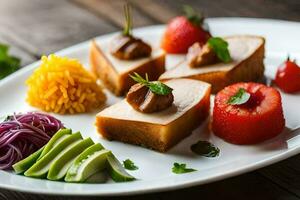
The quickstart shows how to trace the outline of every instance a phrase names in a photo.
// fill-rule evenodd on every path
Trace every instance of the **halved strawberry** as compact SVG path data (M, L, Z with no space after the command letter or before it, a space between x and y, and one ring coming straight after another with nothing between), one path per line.
M285 125L285 118L284 120L282 105L280 93L276 89L257 83L238 83L233 85L232 85L225 88L216 95L214 104L212 128L214 133L218 136L231 143L240 144L251 144L258 143L276 136L281 133ZM244 94L243 98L244 101L232 101L232 97L237 97L239 91L245 91L248 95Z

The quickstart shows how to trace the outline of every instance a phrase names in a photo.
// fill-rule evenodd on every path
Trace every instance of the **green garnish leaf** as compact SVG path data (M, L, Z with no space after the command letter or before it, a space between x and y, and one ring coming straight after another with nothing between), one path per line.
M197 171L196 169L188 168L186 168L186 164L182 163L184 164L180 164L176 162L175 162L173 166L172 171L173 173L178 174L187 173Z
M132 33L132 25L131 10L129 3L126 3L124 6L124 12L125 20L125 24L123 32L123 35L128 36L130 36Z
M157 81L153 82L151 82L148 87L149 87L150 90L155 93L159 95L167 95L171 93L173 89L169 87L161 82Z
M219 155L220 151L221 150L209 142L205 141L198 141L198 142L194 144L191 146L191 150L195 153L202 156L209 157L215 157Z
M243 88L240 88L236 94L230 97L230 98L227 103L231 105L240 105L245 103L249 100L251 95Z
M187 19L193 24L197 26L202 26L204 19L203 15L201 14L203 13L197 13L192 7L188 5L184 5L183 8L183 10Z
M9 46L4 44L0 44L0 53L1 57L3 54L7 54L9 49Z
M222 62L227 63L231 61L232 60L228 49L228 43L226 41L219 37L211 37L207 42L209 45L217 55L217 56Z
M20 59L16 57L12 56L11 56L8 54L9 48L10 47L4 44L0 44L0 80L12 73L16 71L20 68Z
M10 118L10 116L8 115L4 116L1 116L0 119L1 121L3 118L3 122L8 121Z
M133 163L135 162L133 162L129 159L125 159L127 160L123 161L123 164L126 169L131 170L136 170L139 168Z
M171 93L173 89L168 86L165 84L159 81L150 82L148 79L148 75L146 73L145 77L146 77L145 79L139 75L139 74L135 72L134 75L135 76L131 75L129 76L135 81L144 85L149 88L152 92L158 95L167 95Z

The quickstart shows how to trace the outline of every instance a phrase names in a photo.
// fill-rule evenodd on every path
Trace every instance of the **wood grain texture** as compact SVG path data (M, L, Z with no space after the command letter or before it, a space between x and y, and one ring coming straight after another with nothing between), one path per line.
M0 11L1 15L0 20L0 32L10 36L23 47L23 48L36 55L48 54L52 52L74 44L94 37L98 35L103 34L117 30L116 27L108 23L94 15L65 0L57 1L31 0L10 0L1 2Z
M295 156L281 162L275 164L264 168L257 171L261 174L266 177L266 178L279 185L286 190L300 197L300 155Z
M124 17L123 6L130 1L120 0L74 0L75 3L84 7L99 16L108 20L112 23L121 28L123 28L124 22L125 24ZM145 15L142 10L138 9L133 5L135 4L130 3L132 11L132 18L134 27L138 27L148 25L155 24L159 23L153 19L151 15ZM139 1L142 3L145 1Z
M15 56L21 59L21 66L25 66L35 61L36 59L33 54L28 53L24 50L17 46L17 45L14 41L9 38L6 37L2 35L0 35L0 43L5 44L10 46L9 53L10 54Z
M187 4L202 12L205 16L210 17L251 17L270 18L300 21L300 0L250 0L220 0L216 1L208 0L141 0L131 0L132 3L149 15L161 22L167 22L173 17L179 14L182 14L182 5Z

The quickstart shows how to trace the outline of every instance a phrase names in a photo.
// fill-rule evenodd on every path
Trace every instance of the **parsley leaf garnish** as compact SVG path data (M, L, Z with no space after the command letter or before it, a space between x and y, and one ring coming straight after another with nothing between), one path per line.
M11 57L8 53L9 49L9 46L2 44L0 44L0 80L12 73L18 70L20 66L20 59L16 57L12 56Z
M127 160L123 161L123 164L126 169L131 170L136 170L139 168L133 163L135 162L133 162L129 159L125 159Z
M211 37L207 42L209 45L213 50L216 54L217 56L222 62L227 63L231 61L232 60L228 49L228 43L226 41L219 37Z
M218 156L220 152L219 148L218 148L209 142L205 141L198 141L198 142L194 144L191 146L191 150L195 153L202 156L209 157L214 157Z
M145 79L138 74L139 73L134 73L134 76L132 75L129 76L135 81L144 85L149 88L152 92L158 95L167 95L171 93L173 89L168 86L165 84L159 81L150 82L146 73L145 77L146 77Z
M240 105L245 103L249 100L251 95L243 88L240 88L236 94L230 97L230 98L227 103L231 105Z
M173 173L178 174L187 173L197 171L196 169L188 168L186 168L186 164L182 163L184 164L180 164L175 162L173 167L172 170Z

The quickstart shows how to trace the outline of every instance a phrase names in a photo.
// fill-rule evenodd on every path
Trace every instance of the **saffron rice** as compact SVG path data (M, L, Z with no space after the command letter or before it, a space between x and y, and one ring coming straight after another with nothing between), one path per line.
M72 114L77 113L87 112L99 107L107 100L102 90L101 86L98 85L95 77L82 66L78 60L64 57L60 57L52 54L47 57L43 56L41 60L41 64L27 80L26 83L28 87L27 98L27 102L31 105L48 112L53 112L63 114L68 113Z

